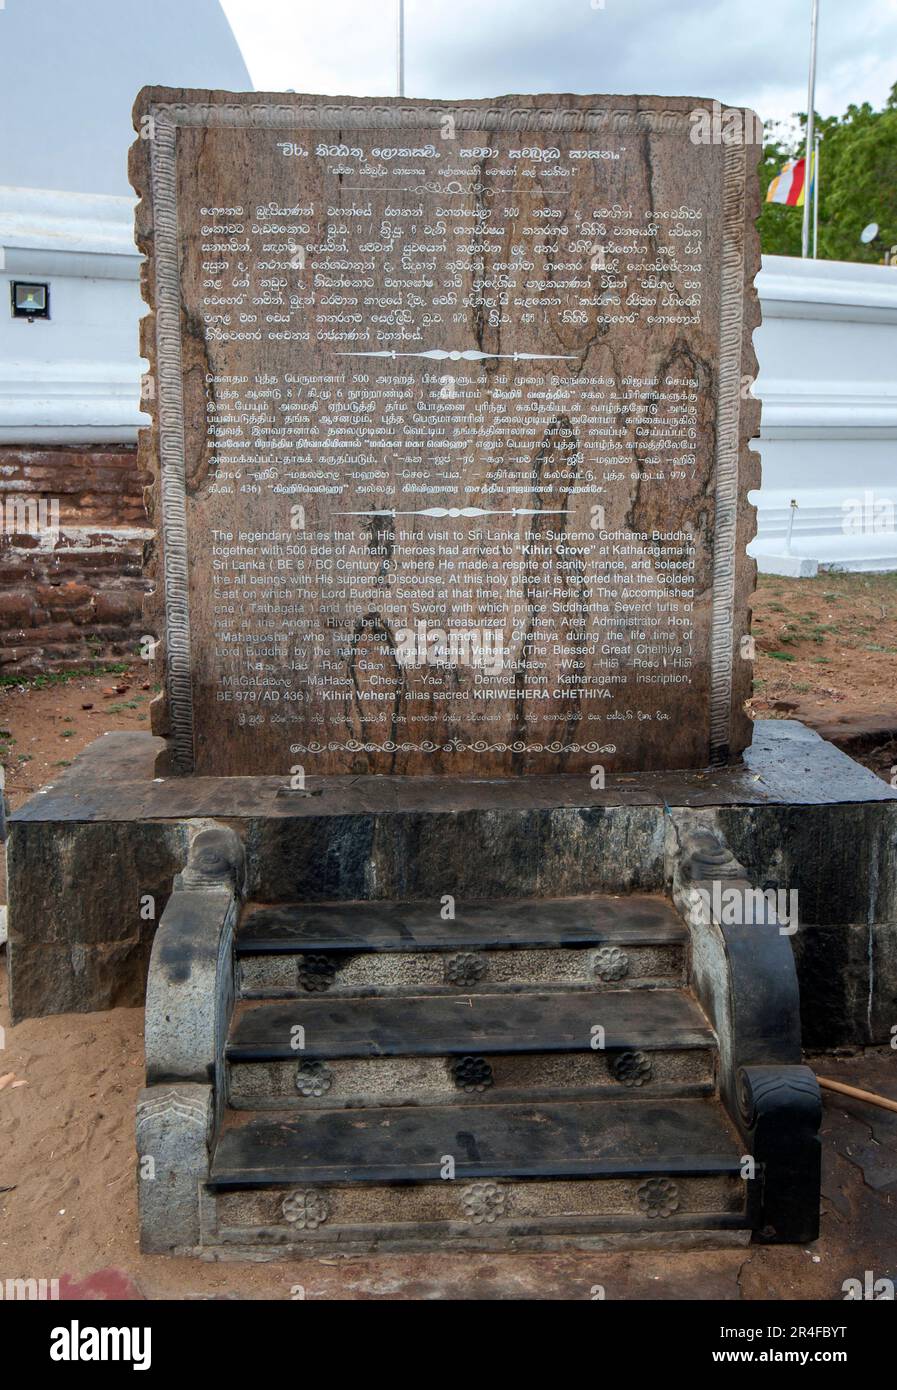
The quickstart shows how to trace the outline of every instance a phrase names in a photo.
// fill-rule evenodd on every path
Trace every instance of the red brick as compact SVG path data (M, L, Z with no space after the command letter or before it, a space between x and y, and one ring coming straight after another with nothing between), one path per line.
M15 626L31 626L36 605L33 596L24 590L6 590L0 592L0 628Z

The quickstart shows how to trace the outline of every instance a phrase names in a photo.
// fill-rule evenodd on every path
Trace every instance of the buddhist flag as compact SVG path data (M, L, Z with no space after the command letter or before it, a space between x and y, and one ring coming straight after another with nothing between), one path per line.
M786 164L780 174L773 179L769 186L766 197L766 202L803 207L805 200L805 157Z

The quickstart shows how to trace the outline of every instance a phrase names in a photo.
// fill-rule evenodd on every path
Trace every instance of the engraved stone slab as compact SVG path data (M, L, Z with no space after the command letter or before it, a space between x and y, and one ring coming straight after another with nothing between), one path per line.
M759 266L756 117L689 98L529 96L460 103L144 89L136 102L131 168L149 314L142 324L153 426L141 439L142 463L156 475L151 508L161 536L151 614L163 639L164 688L153 729L168 736L171 771L247 775L363 772L509 776L529 773L702 767L735 759L751 737L743 706L750 689L748 602L756 570L744 553L755 527L747 492L758 485L752 332L760 317L752 281Z

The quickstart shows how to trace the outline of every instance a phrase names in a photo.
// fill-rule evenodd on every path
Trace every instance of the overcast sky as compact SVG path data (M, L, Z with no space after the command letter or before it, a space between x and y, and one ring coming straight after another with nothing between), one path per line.
M810 0L603 0L527 0L406 0L406 94L442 98L494 96L511 92L651 93L692 95L752 106L765 119L782 119L806 107ZM222 0L257 89L285 89L326 94L384 95L395 92L395 0ZM897 0L821 0L817 109L824 115L840 114L848 103L866 100L881 106L897 76Z

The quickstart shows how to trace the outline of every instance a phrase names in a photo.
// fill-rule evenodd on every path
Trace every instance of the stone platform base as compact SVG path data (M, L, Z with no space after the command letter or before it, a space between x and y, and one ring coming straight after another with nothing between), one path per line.
M818 1048L888 1041L897 1010L897 792L796 721L759 721L742 766L713 771L609 776L604 789L592 788L588 775L532 777L511 781L381 777L308 778L305 792L290 791L279 778L153 778L153 765L163 741L144 734L110 734L92 744L54 784L38 792L10 818L8 848L10 957L13 1018L141 1004L154 932L195 832L212 821L234 828L246 848L246 898L268 901L424 900L438 893L476 900L670 891L666 841L671 812L691 808L706 813L757 885L798 891L799 930L791 937L800 975L804 1046Z

